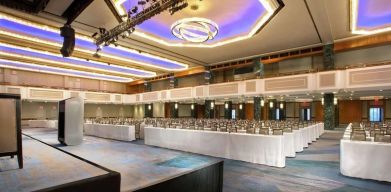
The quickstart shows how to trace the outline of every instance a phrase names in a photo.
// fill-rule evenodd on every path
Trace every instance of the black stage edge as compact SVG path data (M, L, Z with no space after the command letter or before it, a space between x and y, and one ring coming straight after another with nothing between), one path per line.
M121 177L119 173L111 171L110 173L103 175L86 179L81 180L65 184L52 187L36 191L39 192L120 192L120 183Z
M85 159L53 146L37 139L28 135L22 134L39 142L51 147L64 153L94 166L108 172L107 174L89 178L81 180L60 185L39 190L36 191L38 192L95 192L120 192L121 181L121 177L120 173L116 172L104 167Z
M136 192L171 192L175 191L198 192L222 192L223 182L223 173L224 161L220 161L216 163L185 174L159 183L151 186L136 190Z

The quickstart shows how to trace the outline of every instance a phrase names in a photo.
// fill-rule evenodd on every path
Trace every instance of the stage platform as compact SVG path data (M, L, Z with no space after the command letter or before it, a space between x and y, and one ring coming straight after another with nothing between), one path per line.
M121 173L121 191L147 191L154 188L163 187L160 184L183 176L194 179L193 182L198 182L199 179L204 179L198 174L206 174L208 171L211 176L209 186L216 185L217 189L222 183L222 179L223 163L220 159L216 158L177 151L148 146L134 142L126 142L111 140L88 136L84 136L83 144L76 146L61 146L57 140L57 130L42 128L35 128L31 129L23 129L23 133L65 151L117 172ZM56 178L65 178L61 171L68 172L73 175L69 177L75 180L91 176L87 174L100 174L80 166L76 171L74 167L61 167L61 170L56 170L57 164L51 162L57 162L68 161L62 156L67 156L61 153L58 156L54 155L50 158L46 155L39 157L49 167L44 174L53 175L52 180L56 180ZM44 151L40 151L42 147L41 145L30 145L31 139L26 138L23 142L25 155L38 152L45 153ZM9 186L18 182L23 182L20 184L22 187L24 182L30 182L29 177L35 177L35 174L26 174L26 176L20 178L10 177L10 185L6 182L1 184L2 178L0 180L0 187L4 186ZM181 180L183 187L189 187L187 181ZM47 181L56 185L56 182ZM39 178L36 183L40 183ZM174 184L178 187L178 182ZM197 188L195 191L201 191ZM202 191L209 191L207 189ZM207 171L202 173L201 171Z
M50 191L58 191L61 189L75 189L75 184L85 187L84 189L94 189L90 187L98 186L100 182L105 181L106 177L112 175L111 171L99 166L96 166L87 162L74 157L26 136L22 136L23 148L24 169L18 169L17 158L5 157L0 157L0 191L5 191L9 192L16 191L35 191L39 190ZM117 172L118 180L118 186L119 184L119 175Z

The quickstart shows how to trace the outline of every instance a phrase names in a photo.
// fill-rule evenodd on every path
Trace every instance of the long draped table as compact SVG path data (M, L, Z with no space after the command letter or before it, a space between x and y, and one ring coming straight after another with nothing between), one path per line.
M303 142L311 142L315 140L323 133L323 124L312 125L308 127L293 131L292 133L284 133L284 135L266 135L239 133L234 133L198 130L168 128L150 127L145 127L145 144L155 146L184 151L224 158L244 161L254 163L278 167L285 167L285 157L295 157L295 153L303 150Z
M390 169L391 161L391 143L374 142L367 138L367 141L352 141L347 135L351 130L351 125L349 125L346 131L346 133L340 144L340 170L343 175L347 176L360 178L367 179L371 179L381 181L386 181L391 182L391 173Z
M84 126L84 134L87 135L94 136L111 139L126 141L132 141L136 139L135 136L135 126L133 125L121 125L101 124L95 124L85 123Z
M28 120L28 126L31 128L53 128L57 129L58 127L58 121L56 120Z

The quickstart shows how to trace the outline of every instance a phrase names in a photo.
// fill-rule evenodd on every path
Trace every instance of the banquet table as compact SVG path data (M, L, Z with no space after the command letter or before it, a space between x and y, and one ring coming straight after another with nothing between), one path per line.
M28 120L28 126L31 128L53 128L57 129L58 127L58 121L56 120Z
M84 131L85 135L95 136L105 138L118 140L127 141L131 141L135 140L135 126L133 125L122 125L102 124L97 124L85 123L84 126Z
M314 141L324 132L323 123L318 123L298 130L294 130L290 133L286 132L281 135L267 135L240 133L233 133L204 130L165 128L147 126L144 128L145 140L145 144L155 146L178 150L224 158L244 161L254 163L278 167L285 167L285 157L295 157L296 153L303 151L304 145Z
M281 135L261 135L238 133L232 133L211 131L207 131L183 129L177 129L167 128L145 127L145 144L179 150L212 156L244 161L254 163L278 167L285 167L285 158L283 136Z
M374 142L372 137L367 133L366 141L354 141L350 140L351 124L349 124L345 131L344 135L340 142L340 168L341 174L347 176L360 178L367 179L371 179L381 181L386 181L391 182L391 173L389 168L391 164L391 143Z

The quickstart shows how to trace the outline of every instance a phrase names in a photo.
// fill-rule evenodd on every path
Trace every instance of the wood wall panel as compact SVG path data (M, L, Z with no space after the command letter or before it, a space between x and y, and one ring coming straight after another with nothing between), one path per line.
M315 121L323 121L324 119L324 109L322 104L320 103L322 102L317 101L319 102L313 102L313 103L315 110Z
M245 105L245 116L247 120L253 120L254 118L254 104L248 103L246 104Z
M204 118L205 116L205 105L197 105L196 110L197 108L197 118Z
M354 101L346 100L341 100L343 101L339 101L339 123L344 124L352 122L359 122L361 121L362 113L362 101L358 100L352 100Z

